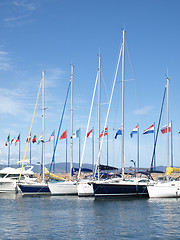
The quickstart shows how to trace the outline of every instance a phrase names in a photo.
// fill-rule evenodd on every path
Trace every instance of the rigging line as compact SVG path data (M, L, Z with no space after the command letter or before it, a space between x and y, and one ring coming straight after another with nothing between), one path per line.
M179 100L176 101L176 96L175 92L174 92L170 81L169 83L169 89L171 98L170 101L170 106L172 106L171 109L172 109L171 113L173 113L173 116L175 114L177 117L178 120L179 117L176 115L179 111L177 104L174 104L179 102ZM175 117L172 118L175 119L176 119Z
M61 128L62 123L65 110L67 101L70 88L71 84L71 79L68 86L68 88L65 101L62 114L60 122L57 136L56 141L54 148L53 155L49 171L48 179L49 178L51 171L53 162L54 162L55 153L58 141Z
M119 69L119 65L122 52L123 46L122 44L120 51L117 65L115 75L112 89L110 98L109 103L107 114L103 130L105 130L106 126L107 126L107 122L108 118L111 105L113 95L116 82L118 70ZM98 155L95 171L94 176L96 175L98 164L102 148L103 141L104 139L104 134L103 134L101 143L100 148L98 154Z
M126 38L126 43L125 43L127 51L129 61L131 69L133 76L134 79L136 79L135 74L134 68L132 63L129 51L127 43L127 39Z
M137 81L136 80L134 68L132 62L130 55L130 52L129 51L127 42L128 42L126 38L126 43L125 43L127 51L128 59L129 59L130 67L132 72L133 78L135 82L135 89L136 103L136 104L139 109L140 105L139 102L142 102L140 101L142 100L139 101L138 97L140 96L137 94Z
M93 96L92 100L91 105L89 116L88 122L86 130L85 138L84 142L83 149L81 157L80 166L78 174L78 179L79 179L81 172L82 165L85 149L87 139L87 135L89 127L91 116L93 106L95 95L97 85L98 79L99 70L97 73L94 89Z
M101 69L101 74L103 82L103 83L105 90L107 99L109 99L107 88L105 83L102 71Z
M150 169L151 171L153 168L154 158L155 152L157 141L159 131L161 120L162 114L164 103L166 92L166 86L165 88L163 96L163 99L160 113L158 125L156 133L156 136L154 146L152 158Z
M32 128L34 120L36 110L38 101L41 88L42 82L42 80L41 80L38 93L37 97L34 111L31 124L29 133L28 138L26 145L25 153L24 156L23 160L20 174L19 179L20 182L21 178L21 177L23 170L24 165L27 152L28 146L30 140Z

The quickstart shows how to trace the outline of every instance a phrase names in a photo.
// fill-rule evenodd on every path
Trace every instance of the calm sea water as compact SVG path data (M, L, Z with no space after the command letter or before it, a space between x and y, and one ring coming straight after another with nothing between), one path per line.
M43 197L23 197L20 195L8 195L0 194L0 239L86 239L170 239L180 239L180 199L131 199L125 200L115 199L111 200L107 199L96 200L93 198L79 198L75 196L71 197L64 196L60 197L49 196Z

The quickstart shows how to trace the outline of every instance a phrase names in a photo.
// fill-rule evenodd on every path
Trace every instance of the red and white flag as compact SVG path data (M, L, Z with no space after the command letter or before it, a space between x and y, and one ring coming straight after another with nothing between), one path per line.
M53 130L53 132L49 138L49 142L55 138L55 132Z
M99 137L100 139L103 135L106 136L107 136L107 128L106 126L105 131L103 130L100 135Z
M20 140L20 134L19 134L15 142L15 147L17 144Z
M167 125L164 126L160 129L162 133L162 134L167 133ZM171 122L169 123L168 132L171 132Z
M92 128L87 134L87 138L90 137L88 138L92 138L92 134L93 130Z
M11 145L15 140L15 139L14 137L11 141Z

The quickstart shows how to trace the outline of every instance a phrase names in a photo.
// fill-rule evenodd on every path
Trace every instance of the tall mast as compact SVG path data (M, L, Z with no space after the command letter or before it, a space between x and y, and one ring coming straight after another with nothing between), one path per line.
M45 126L45 120L44 122L45 116L45 105L44 90L44 75L45 71L42 71L42 168L43 166L42 172L43 180L44 182L44 176L45 172L44 174L45 158L44 160L45 154L45 149L44 140L45 136L44 132Z
M167 89L167 167L169 167L169 82L170 78L168 76L167 79L167 87L166 85Z
M121 153L122 169L122 177L124 180L124 65L125 59L124 61L125 55L125 30L123 30L123 37L122 52L122 146Z
M71 152L70 167L70 176L72 180L73 172L73 75L74 67L75 66L71 65Z
M101 57L99 54L99 66L98 70L99 74L99 85L98 83L99 87L99 90L98 99L99 97L98 102L98 153L100 150L100 136L99 138L100 134L100 112L101 96ZM100 161L100 157L99 155L98 166L98 180L99 178L99 169Z

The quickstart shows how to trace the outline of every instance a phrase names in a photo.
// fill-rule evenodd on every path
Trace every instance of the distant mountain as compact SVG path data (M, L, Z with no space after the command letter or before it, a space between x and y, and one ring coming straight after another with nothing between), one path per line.
M66 171L66 163L64 162L60 162L62 163L56 163L55 166L55 172L58 173L65 173ZM83 164L83 168L92 169L92 164ZM75 168L79 168L79 164L77 163L73 163L73 167ZM70 164L68 161L67 166L67 172L70 172ZM50 164L46 164L46 168L48 169L50 168Z
M66 163L64 162L60 162L62 163L56 163L55 166L55 172L58 173L65 173L66 171ZM34 165L33 171L36 173L40 173L41 171L41 166L37 164L32 164L33 167ZM166 167L164 166L157 166L155 170L158 171L166 172ZM92 169L92 164L83 164L83 166L81 167L88 169ZM70 170L70 164L68 161L67 166L67 172L71 171ZM73 163L73 167L76 168L80 167L79 166L79 164L77 163ZM49 164L46 164L45 166L49 171L50 166L50 162ZM7 165L0 165L0 169L7 167ZM15 165L12 165L10 166L15 168L19 167L16 163ZM178 168L177 165L176 167Z
M58 173L65 173L66 171L66 163L64 162L60 162L62 163L56 163L55 166L55 172ZM36 173L40 173L41 171L41 166L38 164L32 164L33 168L34 166L33 171ZM90 164L83 164L83 168L92 169L92 165ZM67 166L67 172L70 172L70 164L68 161ZM73 163L73 167L76 168L80 167L79 166L79 164L77 163ZM20 166L16 164L13 165L10 165L10 167L17 168ZM49 171L50 165L50 164L46 164L45 166ZM7 167L7 165L0 165L0 169Z

